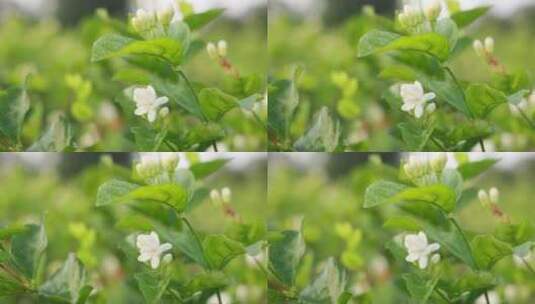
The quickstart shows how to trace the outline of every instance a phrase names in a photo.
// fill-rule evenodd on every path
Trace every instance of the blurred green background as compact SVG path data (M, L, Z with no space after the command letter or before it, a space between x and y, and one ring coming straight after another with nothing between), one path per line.
M386 219L400 212L392 205L379 208L363 209L364 194L366 187L376 180L396 180L400 160L409 155L396 153L348 153L338 154L316 153L277 153L270 155L268 187L268 224L273 230L288 229L298 229L302 219L307 251L299 267L297 283L301 288L307 285L325 259L332 256L339 261L348 272L348 289L361 296L356 303L410 303L394 277L403 272L386 249L385 244L401 232L382 227ZM486 189L497 187L500 191L500 205L516 224L524 220L535 224L535 215L532 211L535 192L532 181L535 177L535 153L471 153L467 156L473 160L484 158L501 159L495 167L477 178L465 183L465 188ZM514 262L511 257L499 263L495 270L500 276L501 282L498 291L505 303L532 303L535 299L535 285L530 273L523 270L523 266ZM465 230L480 233L491 233L498 223L488 210L483 208L474 194L459 214L459 223ZM341 236L348 226L360 232L361 239L357 246L349 248L349 243ZM506 286L516 286L517 293L505 294ZM455 166L456 162L451 153L448 166Z
M130 164L139 155L123 153L110 154L90 153L62 154L50 153L0 153L0 190L3 194L0 198L0 227L10 224L36 223L43 217L48 237L47 259L49 267L45 271L49 275L56 269L69 252L75 252L88 269L88 280L98 291L90 303L144 303L133 277L135 265L128 263L125 254L119 247L128 234L135 233L122 220L133 212L125 206L106 208L94 207L97 190L100 184L113 178L126 180L131 174ZM266 199L266 173L267 157L265 153L220 153L216 154L202 153L201 160L224 158L232 159L225 168L199 183L209 189L228 187L233 190L232 205L244 220L261 220L265 217ZM265 290L265 280L257 269L246 262L244 256L231 263L226 270L234 280L226 292L236 299L242 299L237 303L247 303L255 299L261 299ZM215 207L206 196L201 205L195 209L190 216L193 225L202 233L222 233L230 222L221 209ZM36 303L33 298L16 297L0 299L0 303ZM195 269L184 263L177 263L178 269L186 275ZM186 257L178 255L174 260L185 261ZM110 156L115 160L114 166L110 161ZM183 160L181 165L188 166Z
M382 99L382 94L394 83L379 77L382 67L389 65L386 56L357 59L357 47L359 39L370 30L380 28L384 17L392 19L406 1L385 0L379 1L349 0L309 1L296 2L281 0L273 0L270 7L269 30L269 75L274 78L287 78L289 67L296 65L302 66L305 72L299 81L300 103L293 124L292 137L297 138L304 133L314 114L323 106L327 106L342 123L342 136L346 145L356 151L400 151L401 144L390 134L396 127L391 111ZM535 1L468 0L460 0L461 7L467 9L483 5L495 6L488 15L467 29L466 34L475 39L483 39L488 36L494 37L496 44L496 55L510 71L525 69L531 74L534 86L535 61L531 53L535 45ZM496 127L496 134L486 140L490 151L532 151L535 144L535 134L519 116L513 116L507 106L500 106L489 119ZM483 61L477 57L471 47L467 47L461 54L448 63L461 81L479 82L491 80L492 73ZM343 92L333 81L334 73L344 73L359 84L358 92L350 100L349 104L342 105ZM527 111L532 118L535 114L535 100ZM430 1L422 0L423 6Z

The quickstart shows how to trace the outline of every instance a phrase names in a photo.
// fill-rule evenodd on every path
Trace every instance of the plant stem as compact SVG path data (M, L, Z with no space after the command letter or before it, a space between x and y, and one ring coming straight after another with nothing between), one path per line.
M532 128L535 129L535 123L529 119L529 118L525 112L517 105L515 105L516 108L521 115Z
M488 293L486 290L484 293L485 299L487 304L490 304L489 295L488 297Z
M200 238L188 219L184 216L181 217L181 218L195 238L196 242L200 249L204 260L205 260L205 254L204 249L201 242ZM223 304L220 293L219 289L217 289L216 292L219 304ZM210 268L210 265L207 265L208 268Z
M479 144L481 148L482 152L486 152L486 151L483 140L481 139L479 139Z
M438 146L441 150L445 152L447 151L446 148L433 137L431 136L430 138L433 143Z
M191 82L185 73L180 69L176 69L176 70L179 75L179 76L183 78L194 97L197 104L200 106L200 101L198 96L196 92L193 87L192 83ZM218 152L217 142L213 140L212 145L214 152ZM205 114L203 112L202 114L204 118L205 122L208 122L207 118L203 115Z
M524 257L521 257L521 259L525 265L531 272L533 274L535 274L535 270L533 268L529 263Z

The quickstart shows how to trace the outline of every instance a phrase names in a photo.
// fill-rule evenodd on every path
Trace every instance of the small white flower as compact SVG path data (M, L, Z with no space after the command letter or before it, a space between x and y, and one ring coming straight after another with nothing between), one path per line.
M500 298L497 292L495 291L487 292L489 301L487 302L486 298L484 294L477 298L475 302L475 304L500 304Z
M401 85L400 93L403 100L402 110L408 112L413 113L416 118L420 118L424 114L424 110L426 102L433 100L436 96L436 94L431 92L429 93L425 93L421 83L417 81L412 84L405 84Z
M160 168L159 167L159 161L157 158L150 155L142 155L140 159L140 161L136 166L136 170L139 176L143 178L149 178L157 174Z
M218 52L217 48L215 44L210 42L210 43L207 44L206 49L208 54L210 58L214 60L218 59Z
M228 53L228 45L226 41L224 40L222 40L218 42L217 48L219 56L224 57L226 57Z
M405 261L410 262L418 262L419 268L424 269L428 266L429 256L440 248L440 245L437 243L428 244L427 238L424 232L420 232L417 234L410 234L405 237L404 245L407 248L408 254Z
M219 300L216 294L212 295L207 301L206 304L231 304L232 302L231 298L229 294L225 292L221 292L223 293L220 293L221 301L220 303Z
M432 170L436 172L440 172L444 169L447 162L448 158L446 153L441 152L436 154L430 159L429 163Z
M498 204L499 198L499 192L497 188L493 187L489 190L489 195L490 201L491 203Z
M169 101L168 97L158 97L153 87L152 86L148 86L143 88L136 88L134 91L133 98L136 105L135 115L142 116L147 116L148 121L152 123L156 120L158 111L161 106L165 104Z
M160 244L160 241L158 236L154 231L149 234L141 234L137 236L136 245L140 251L140 255L138 257L138 261L143 263L150 262L151 269L156 269L160 263L160 256L166 251L170 250L173 246L169 243ZM167 261L170 258L166 258Z
M480 40L476 40L473 42L473 46L474 50L479 57L484 57L486 56L485 49L482 42Z
M232 196L232 192L231 192L230 188L226 187L221 190L221 197L224 203L230 203L231 201Z
M152 24L155 19L155 14L142 9L138 9L135 15L132 19L132 24L135 30L139 32L141 32L145 30L149 24Z
M491 37L486 37L485 42L485 49L487 53L492 54L494 53L494 47L495 43L493 38Z
M440 1L436 0L433 1L427 6L425 10L425 14L428 19L428 20L435 21L439 16L442 10L442 6Z
M168 171L174 172L179 162L179 155L176 153L161 153L160 156L160 162L163 168L167 170Z

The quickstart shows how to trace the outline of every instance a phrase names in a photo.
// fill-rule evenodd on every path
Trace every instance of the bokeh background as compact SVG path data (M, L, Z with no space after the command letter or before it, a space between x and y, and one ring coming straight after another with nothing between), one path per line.
M96 193L100 184L113 178L126 180L131 174L131 163L139 158L139 154L118 153L114 154L88 153L57 154L53 153L0 153L0 190L3 194L0 198L0 227L10 224L38 223L43 217L48 237L47 260L47 274L54 272L69 252L75 252L84 263L88 271L88 280L99 290L91 303L143 303L143 298L140 294L132 277L134 271L119 246L132 231L123 219L133 212L124 206L107 208L95 208ZM201 161L223 158L231 160L222 170L202 181L202 185L210 189L228 187L232 189L232 205L242 218L248 220L262 220L265 215L266 201L266 177L267 153L203 153L199 155ZM234 299L244 299L243 303L264 297L265 280L259 271L242 257L231 263L226 270L234 280L226 293L231 294ZM209 233L222 233L229 223L222 210L214 207L206 196L202 203L191 213L190 218L197 230ZM0 298L0 303L35 303L36 299L22 297ZM182 153L180 166L188 167L187 157ZM187 272L189 268L177 267ZM177 260L186 259L176 255Z
M22 134L23 142L29 145L61 113L69 113L74 96L66 80L68 75L78 75L91 84L93 88L88 100L91 119L79 121L76 130L78 137L77 143L81 148L91 151L137 151L131 142L125 140L124 125L119 108L113 101L125 88L125 84L113 80L112 70L100 64L91 63L90 58L92 45L103 34L114 30L105 14L96 12L100 8L106 9L110 17L124 21L138 9L155 10L171 7L177 8L177 0L146 1L104 0L73 1L67 0L0 0L0 9L0 89L23 85L27 76L31 75L28 86L31 94L32 108ZM191 1L196 12L217 8L224 8L226 13L198 33L205 42L227 40L229 47L228 57L243 76L257 74L265 76L267 67L267 1L247 1L246 6L237 1L204 0ZM241 111L235 111L227 116L225 121L236 134L220 144L220 150L237 151L264 151L266 135L255 122L245 122ZM198 82L228 91L232 83L223 70L209 58L206 52L201 51L184 68L193 82ZM182 17L177 9L177 19Z
M373 16L386 17L392 19L404 4L411 3L426 5L430 0L302 0L298 1L272 0L270 4L269 39L270 76L277 78L288 78L289 67L296 65L303 67L304 73L299 80L300 102L291 134L296 138L303 134L314 113L326 105L342 123L342 131L346 144L356 151L400 151L400 144L389 134L393 127L387 108L381 98L388 82L378 76L380 72L379 66L388 60L382 60L387 56L357 59L357 47L359 39L368 31L377 28L381 21ZM496 44L496 54L509 71L525 69L533 74L535 62L531 53L535 45L535 0L459 0L462 9L469 9L485 5L493 6L490 13L465 30L466 34L475 39L483 39L488 36L494 37ZM490 118L497 126L498 134L487 141L488 151L533 151L535 140L533 132L517 115L510 119L512 115L507 106L502 106ZM492 74L484 63L469 46L448 64L460 79L472 82L486 82L491 80ZM344 96L333 80L333 73L345 73L351 78L359 81L359 92L351 98L352 104L346 107L345 115L336 108ZM535 99L527 111L532 116L535 112Z
M302 222L307 251L300 265L296 284L301 288L307 284L327 257L335 257L348 271L349 288L355 295L365 295L356 303L410 303L409 299L404 298L398 283L394 281L394 274L399 274L400 270L385 247L385 243L401 232L383 227L384 221L396 212L394 205L381 208L363 209L365 188L376 180L396 180L400 161L410 155L405 153L343 153L339 154L317 153L272 153L269 160L268 195L268 223L272 229L299 229ZM471 160L490 158L501 160L492 169L476 178L465 183L465 187L485 189L496 186L500 191L500 205L513 221L518 223L524 220L534 223L533 205L535 169L535 153L468 153L467 157ZM498 291L503 303L534 303L535 291L531 275L520 262L508 257L494 268L504 280ZM463 229L479 233L492 232L498 223L473 195L459 213L459 222ZM360 231L362 238L358 246L350 249L340 233L344 225ZM454 155L450 152L447 166L453 167L457 165ZM532 255L530 262L535 263Z

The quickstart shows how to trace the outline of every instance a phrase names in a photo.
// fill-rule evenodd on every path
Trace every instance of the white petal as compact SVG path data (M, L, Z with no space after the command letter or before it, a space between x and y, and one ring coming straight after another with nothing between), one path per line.
M157 97L154 107L158 107L167 103L168 103L169 99L168 97L159 97L158 99Z
M409 253L405 259L407 262L412 262L410 263L414 262L419 259L419 255L414 253Z
M407 112L411 111L414 107L414 104L408 103L404 103L401 108L403 112L404 111Z
M423 232L421 231L418 233L418 237L422 243L425 243L427 245L428 242L426 234Z
M148 111L144 108L137 108L134 113L136 115L141 116L146 114L147 112Z
M428 257L429 256L425 255L419 258L418 262L420 269L425 269L427 267L428 263Z
M440 260L440 255L438 254L434 254L431 258L431 262L434 264L438 263Z
M436 98L436 94L432 92L428 93L427 92L424 96L424 98L427 102L428 101L432 100Z
M147 86L146 90L148 91L146 91L148 98L149 96L151 100L155 100L157 99L157 95L155 89L151 86Z
M434 244L430 244L426 249L429 253L431 253L435 251L439 250L440 246L438 243L432 243Z
M150 123L153 123L156 119L157 115L156 111L152 110L148 112L148 114L147 118Z
M160 249L160 253L162 253L171 249L172 247L173 246L169 243L165 243L161 245L160 244L159 251Z
M423 114L424 110L424 109L423 105L418 105L415 107L415 111L414 113L416 118L421 118Z
M141 262L146 262L150 260L151 259L151 255L147 253L141 253L138 257L138 261Z
M156 269L159 266L160 262L160 258L159 256L155 256L151 258L150 264L152 269Z

